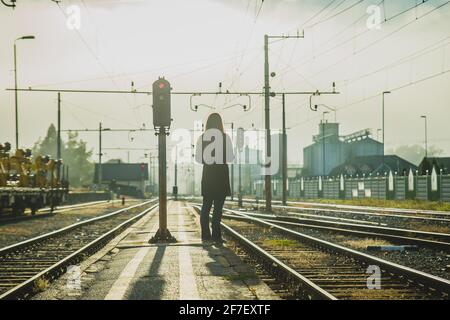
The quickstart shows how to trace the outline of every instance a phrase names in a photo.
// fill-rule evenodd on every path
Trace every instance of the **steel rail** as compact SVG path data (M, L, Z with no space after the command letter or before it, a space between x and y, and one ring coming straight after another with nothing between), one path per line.
M321 206L324 204L309 203L309 207L304 207L288 205L287 206L279 205L272 205L272 208L286 209L298 211L321 212L325 212L345 214L351 214L367 216L388 217L416 220L430 221L443 222L450 222L450 218L440 218L436 216L442 216L447 217L447 212L443 212L437 211L432 213L410 212L411 214L410 216L405 210L404 214L392 214L388 213L394 211L384 210L383 208L379 208L383 213L372 212L372 209L367 210L368 212L352 210L336 209L335 210L333 206L331 209ZM244 199L247 204L255 204L257 201L250 199ZM429 215L427 216L423 216L411 215L413 214L418 214ZM316 205L321 207L314 208ZM279 201L275 201L273 202L280 203ZM234 203L237 201L230 201ZM338 205L331 205L336 207ZM363 210L363 207L359 207ZM296 212L291 214L297 214Z
M270 264L272 268L278 269L276 270L282 273L286 276L294 280L299 283L302 287L306 287L307 290L312 293L313 297L311 298L318 298L324 300L337 300L337 298L328 292L317 285L313 282L296 271L277 258L272 255L259 246L252 242L229 226L222 222L221 221L221 226L237 241L244 246L249 250L254 251L259 257L263 259L266 264ZM193 206L198 214L200 213L200 207L196 206Z
M354 258L365 263L374 264L397 275L405 275L410 279L418 283L426 286L434 290L437 290L448 297L450 294L450 281L412 268L401 265L369 255L334 243L307 235L258 218L251 217L241 212L236 211L236 214L246 217L249 220L278 230L288 235L321 247L327 250L331 250Z
M0 225L4 225L9 223L13 223L23 221L34 219L47 217L55 215L55 214L65 212L74 209L96 206L110 202L120 202L120 200L101 200L99 201L95 201L75 204L73 205L58 206L57 208L52 211L48 207L40 209L33 215L22 215L16 216L9 214L0 214ZM29 213L32 211L28 209L24 213Z
M343 234L347 234L364 237L372 237L384 239L389 240L396 242L402 242L402 244L408 243L425 246L429 247L433 249L439 249L447 251L450 251L450 243L432 240L411 237L392 235L394 234L379 233L367 231L361 231L342 228L330 227L326 226L314 225L302 223L298 223L267 218L260 218L266 221L282 225L285 225L295 227L315 229L320 230L324 230ZM231 218L229 219L247 220L246 218L238 215L233 214L233 215L224 214L224 217Z
M450 212L448 211L425 210L419 209L413 209L391 208L366 206L347 205L331 204L311 202L287 201L287 204L296 205L301 205L321 207L325 207L339 209L358 209L368 211L390 212L403 213L419 214L430 215L439 215L450 216ZM245 198L244 201L253 203L257 201L255 199ZM278 207L284 207L291 208L295 206L277 206ZM273 200L274 203L281 203L281 201L277 200Z
M25 296L33 287L37 279L53 279L61 274L65 272L66 267L71 264L82 259L83 255L90 252L96 251L119 232L131 224L156 208L158 205L156 204L124 222L77 250L51 266L23 282L17 286L0 295L0 300L7 299L7 300L21 298ZM56 234L64 233L74 228L63 228L56 233L52 231L51 236L58 235ZM101 219L94 218L86 222L93 222L113 216L110 214L102 216ZM139 207L136 205L125 209L117 211L114 215L129 209ZM149 201L139 205L141 206L155 201ZM79 227L79 223L75 224ZM23 246L23 242L19 245Z
M52 237L56 235L59 235L71 230L79 227L85 225L114 216L126 211L149 204L156 201L155 199L128 207L103 215L90 219L82 221L76 223L54 231L29 239L1 248L0 249L0 256L8 254L17 250L19 250L25 246L31 245L42 241Z
M396 236L403 237L410 237L411 239L424 240L434 239L447 248L450 249L450 234L408 229L396 228L381 226L357 224L341 222L328 221L313 219L306 219L295 217L289 217L274 215L269 215L249 212L245 212L246 215L256 217L260 217L265 220L271 219L275 221L305 224L309 224L310 227L319 226L326 227L331 226L336 228L339 227L343 230L353 230L366 232L375 234ZM243 212L225 208L223 209L235 213L243 213ZM425 238L420 238L421 236Z

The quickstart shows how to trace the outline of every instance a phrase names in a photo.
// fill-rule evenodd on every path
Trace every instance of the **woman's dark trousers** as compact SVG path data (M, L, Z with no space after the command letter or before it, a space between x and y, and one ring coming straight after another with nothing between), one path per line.
M211 240L218 242L222 241L221 232L221 226L220 226L222 215L222 211L225 200L225 197L213 198L203 197L203 203L202 207L200 220L201 226L201 232L202 240L206 241ZM212 219L212 234L209 227L209 215L211 208L214 203L214 207Z

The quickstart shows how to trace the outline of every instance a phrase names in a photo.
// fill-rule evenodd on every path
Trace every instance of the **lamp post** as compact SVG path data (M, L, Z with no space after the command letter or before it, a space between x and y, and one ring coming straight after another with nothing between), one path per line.
M420 117L424 119L425 129L424 127L425 131L425 158L429 157L428 156L428 133L427 126L428 128L427 123L427 116L425 115L423 115Z
M17 38L14 42L14 67L15 87L15 131L16 149L20 148L19 147L19 133L18 122L18 94L17 87L18 89L17 80L17 49L16 42L19 40L28 40L35 39L35 36L29 35L27 36L23 36L19 38Z

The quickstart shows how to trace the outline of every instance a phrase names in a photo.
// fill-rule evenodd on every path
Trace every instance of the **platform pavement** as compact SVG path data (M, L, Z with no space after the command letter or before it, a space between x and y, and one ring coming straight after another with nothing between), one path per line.
M252 268L244 263L230 249L212 246L204 247L200 240L198 216L194 212L185 202L170 201L168 205L168 228L179 242L172 244L148 244L148 240L154 235L158 227L158 216L157 212L144 218L128 229L105 248L81 264L81 290L68 285L68 275L64 276L53 284L44 292L38 295L35 299L96 299L117 300L128 299L137 300L182 299L191 300L204 299L219 300L236 299L240 300L257 299L279 299L277 295L263 282L255 274Z

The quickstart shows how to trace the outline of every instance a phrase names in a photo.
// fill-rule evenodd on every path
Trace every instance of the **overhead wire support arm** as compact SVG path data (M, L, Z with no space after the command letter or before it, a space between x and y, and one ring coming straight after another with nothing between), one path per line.
M74 89L44 89L22 88L18 88L17 91L24 92L50 92L73 93L81 93L104 94L139 94L152 95L152 91L147 91L105 90L96 90ZM263 96L264 92L221 92L217 92L207 91L203 92L199 91L175 91L171 93L174 95L189 95L193 96L210 95L237 95L241 96L256 95ZM294 95L311 95L319 93L320 95L333 94L338 94L341 92L332 91L328 92L322 91L289 91L287 92L271 92L271 96ZM6 91L16 91L16 89L12 88L7 88Z

